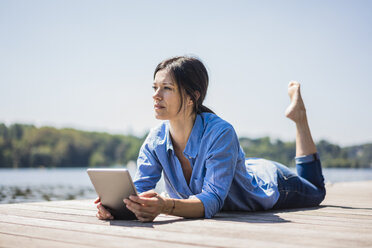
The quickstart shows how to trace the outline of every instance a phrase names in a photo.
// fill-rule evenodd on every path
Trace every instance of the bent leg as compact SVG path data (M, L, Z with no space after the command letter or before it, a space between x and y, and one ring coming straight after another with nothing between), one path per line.
M295 157L296 163L297 174L301 177L305 179L314 185L319 189L324 189L325 185L324 184L324 178L322 172L321 161L320 163L319 155L317 153L309 155L299 157Z
M278 189L280 193L280 196L277 202L272 209L298 208L305 207L311 207L318 206L323 200L326 193L324 185L324 178L322 174L321 164L317 154L307 155L309 156L296 157L296 166L298 175L285 166L278 163L276 163L278 171Z
M295 122L296 126L296 157L309 155L311 154L315 154L317 151L316 147L313 141L312 137L308 123L305 106L301 96L300 87L300 83L293 81L288 84L288 93L290 97L291 102L287 109L286 108L285 116Z
M288 92L291 102L285 113L288 118L295 122L296 126L296 166L298 175L297 175L284 166L279 164L277 165L278 169L278 188L280 192L280 196L278 201L274 207L275 209L282 208L309 207L319 205L325 196L324 178L322 174L321 163L318 156L316 147L313 141L308 123L305 106L300 93L300 84L297 82L291 81L288 86Z

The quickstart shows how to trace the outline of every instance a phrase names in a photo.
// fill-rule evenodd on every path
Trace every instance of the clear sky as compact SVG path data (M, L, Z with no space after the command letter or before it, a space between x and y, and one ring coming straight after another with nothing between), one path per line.
M345 1L117 1L36 1L0 0L0 122L11 124L16 122L33 124L39 126L47 125L113 133L142 135L159 122L154 119L152 104L152 75L157 63L166 58L177 55L196 55L206 64L210 75L210 86L205 103L223 118L233 124L239 136L259 137L268 135L285 140L293 140L295 136L294 125L283 116L289 101L287 94L287 85L290 80L296 80L302 83L303 96L307 107L311 129L315 140L325 139L343 146L372 142L372 65L372 1L365 0Z

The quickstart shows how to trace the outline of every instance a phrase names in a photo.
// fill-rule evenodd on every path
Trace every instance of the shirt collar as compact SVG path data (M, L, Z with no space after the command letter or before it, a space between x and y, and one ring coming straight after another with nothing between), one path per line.
M190 157L195 158L198 154L202 136L204 131L204 123L202 116L198 114L197 116L196 114L196 119L192 130L189 137L187 144L184 151L184 155L188 156L190 159Z
M204 129L204 127L203 118L198 113L195 120L194 125L190 134L187 144L183 153L190 158L194 158L198 155L201 140ZM166 129L166 146L167 152L170 150L174 151L173 145L171 140L169 126L169 122L167 122Z
M166 148L167 152L170 150L174 151L172 150L174 150L170 135L170 133L169 122L167 122L165 126L166 126L166 131L165 129L166 135Z

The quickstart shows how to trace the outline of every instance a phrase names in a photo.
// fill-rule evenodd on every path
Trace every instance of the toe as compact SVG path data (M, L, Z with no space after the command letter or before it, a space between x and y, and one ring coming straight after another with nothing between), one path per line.
M288 87L298 86L299 88L300 84L300 83L296 81L290 81L288 85Z

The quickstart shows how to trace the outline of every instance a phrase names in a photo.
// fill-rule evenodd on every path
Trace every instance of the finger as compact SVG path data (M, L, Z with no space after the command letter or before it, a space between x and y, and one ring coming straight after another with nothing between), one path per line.
M108 216L98 211L96 215L98 219L102 220L106 220L108 219L113 220L114 218L112 215Z
M148 216L153 214L152 211L149 210L149 208L144 207L136 203L132 202L129 203L125 206L137 216L142 216L140 217Z
M144 197L153 197L158 195L154 190L150 190L145 192L144 192L140 194L139 195L139 196Z
M147 220L154 219L156 216L155 215L150 213L142 212L138 211L140 212L136 212L135 214L138 219Z
M98 209L100 214L105 218L110 218L112 217L111 213L102 206L102 204L101 204L97 206Z
M142 212L144 213L153 214L155 209L154 206L146 205L141 204L130 200L129 199L125 199L124 202L125 203L127 208L133 212L136 213Z
M102 204L101 202L97 204L97 208L100 212L102 208L105 209Z
M127 200L125 202L127 208L134 213L135 213L139 212L141 205L140 207L137 203Z
M98 210L102 213L105 213L105 215L108 211L104 208L102 204L98 204L100 205L97 205Z
M130 200L139 204L149 205L153 205L158 199L154 197L150 198L145 197L141 197L132 195L129 198Z
M100 202L101 201L100 197L97 197L95 201L93 202L96 204Z
M152 207L147 207L139 206L139 208L136 204L132 205L134 204L130 205L127 205L127 208L137 216L138 219L138 217L145 218L150 218L151 220L155 218L159 213L155 210L157 209Z
M162 205L159 203L159 199L155 198L150 198L152 199L146 198L131 197L131 199L125 199L123 200L127 207L129 206L133 211L138 211L145 212L153 214L158 210L160 205ZM130 200L133 199L137 201Z
M148 215L150 216L142 215L136 215L137 219L141 221L142 222L150 222L154 220L155 218L154 216Z
M101 220L105 220L105 218L100 212L96 212L98 213L96 214L97 218Z
M133 201L129 199L125 199L122 201L126 204L127 208L128 206L135 210L140 210L140 209L142 206L143 205L135 201Z
M136 214L137 219L141 222L145 222L145 218L144 218L140 216L137 216Z
M138 220L143 223L149 222L153 221L151 219L147 218L137 217Z

